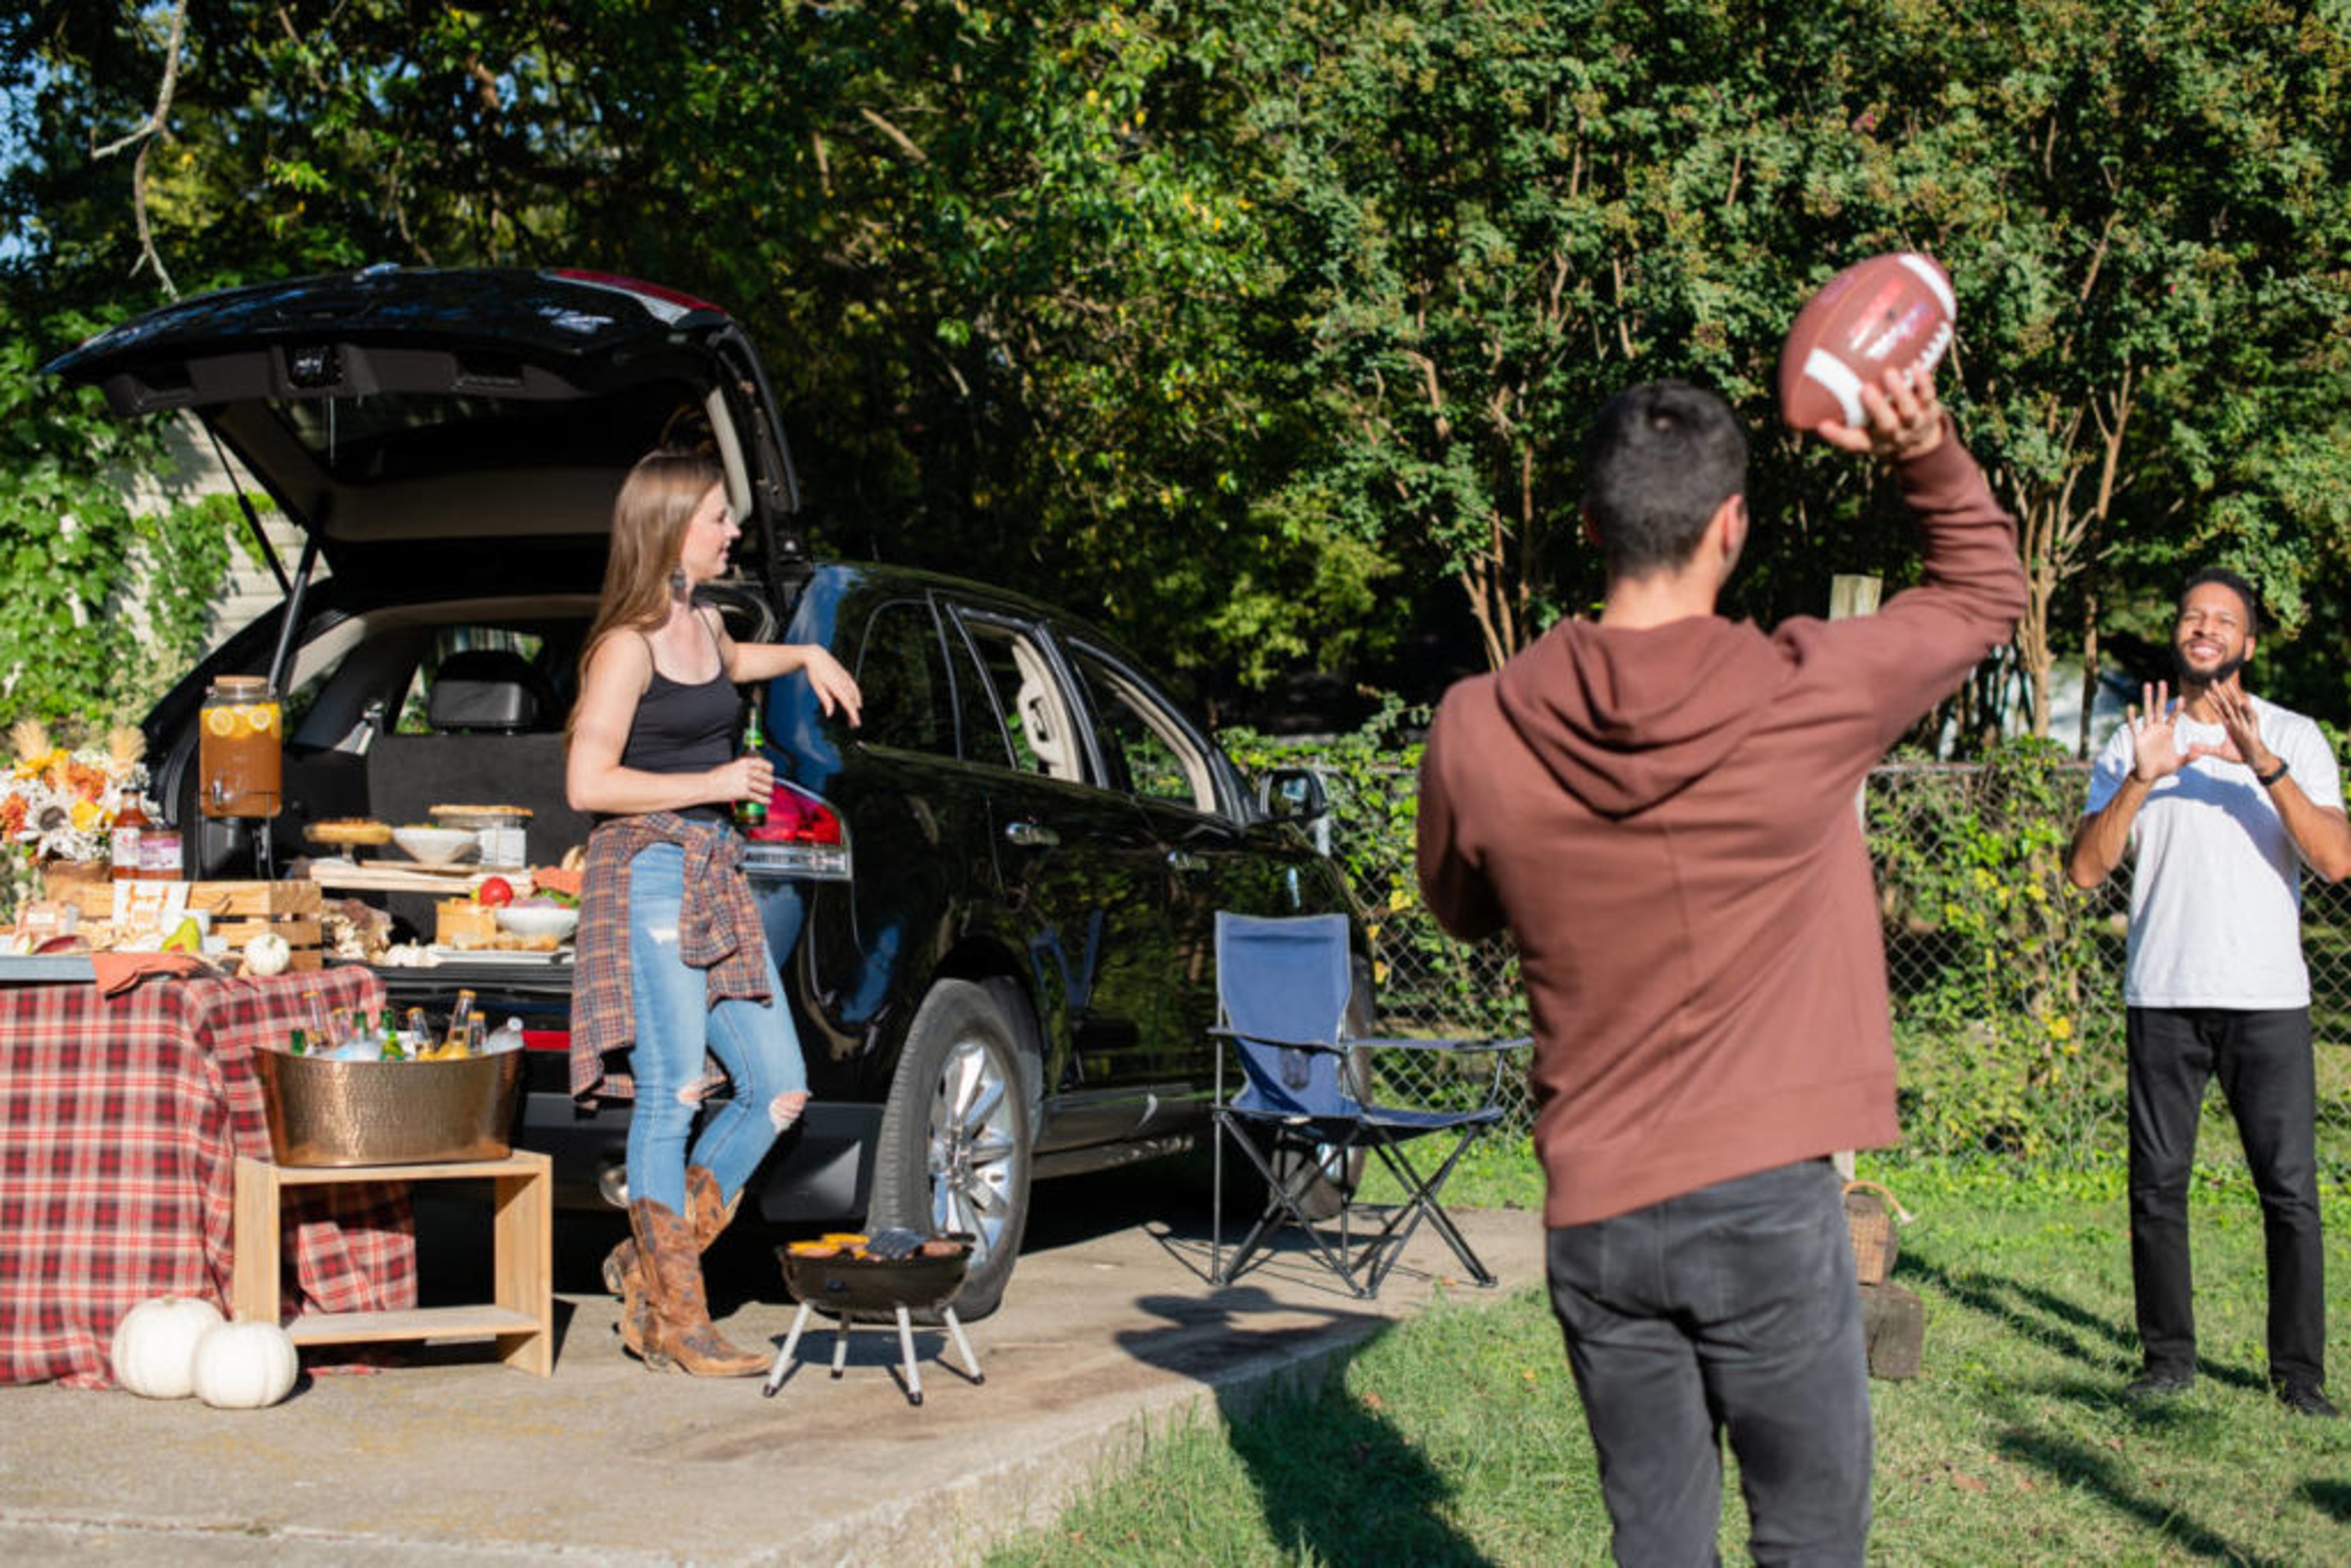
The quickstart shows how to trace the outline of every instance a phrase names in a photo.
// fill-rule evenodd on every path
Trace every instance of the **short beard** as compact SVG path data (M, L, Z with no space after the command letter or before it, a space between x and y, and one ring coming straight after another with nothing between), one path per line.
M2241 670L2247 661L2242 654L2225 659L2209 674L2199 674L2189 667L2185 652L2174 647L2175 669L2183 688L2191 686L2209 687L2223 684Z

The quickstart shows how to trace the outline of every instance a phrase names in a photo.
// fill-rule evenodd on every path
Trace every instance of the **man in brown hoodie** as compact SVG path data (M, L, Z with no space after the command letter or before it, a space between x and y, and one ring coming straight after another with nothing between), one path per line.
M1448 931L1474 939L1507 926L1517 939L1535 1034L1536 1148L1546 1170L1550 1289L1595 1445L1620 1562L1713 1562L1725 1433L1740 1460L1757 1560L1860 1563L1868 1531L1872 1437L1858 1300L1832 1152L1896 1140L1895 1082L1882 942L1855 792L1883 750L2009 636L2026 598L2013 528L1923 382L1915 390L1891 376L1865 392L1868 427L1822 426L1833 445L1888 459L1922 533L1925 580L1866 619L1789 621L1771 633L1714 612L1747 536L1745 436L1719 398L1676 382L1637 387L1611 401L1587 439L1584 513L1609 580L1599 620L1562 622L1499 672L1452 687L1431 726L1421 775L1418 869L1426 900Z

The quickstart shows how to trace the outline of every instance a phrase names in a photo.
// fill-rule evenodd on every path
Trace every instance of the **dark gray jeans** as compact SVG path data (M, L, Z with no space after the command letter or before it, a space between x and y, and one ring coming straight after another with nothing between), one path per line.
M1716 1563L1724 1435L1739 1460L1754 1558L1763 1563L1861 1563L1869 1526L1873 1436L1857 1288L1838 1177L1826 1160L1812 1160L1717 1184L1618 1217L1548 1231L1549 1288L1596 1449L1617 1561L1628 1564L1699 1564Z

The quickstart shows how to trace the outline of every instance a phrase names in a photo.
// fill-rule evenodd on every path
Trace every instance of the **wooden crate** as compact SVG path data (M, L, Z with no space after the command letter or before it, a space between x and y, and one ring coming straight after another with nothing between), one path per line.
M319 883L306 880L274 880L270 881L197 881L190 885L188 908L211 912L216 923L224 916L254 916L273 918L299 915L317 916L324 904Z
M105 920L110 917L113 906L113 884L101 862L55 862L42 866L42 897L76 906L84 920Z
M210 935L225 939L232 952L240 951L246 942L267 930L284 938L290 950L289 969L316 970L323 967L322 893L319 883L304 880L200 881L189 884L188 909L211 914Z
M291 951L290 968L316 971L323 965L322 891L317 882L287 880L200 881L186 883L186 910L209 914L211 935L224 938L233 952L266 929L284 937ZM110 922L115 910L115 884L106 878L50 873L44 877L45 895L78 906L85 922ZM159 882L132 882L133 897L156 897L166 884Z

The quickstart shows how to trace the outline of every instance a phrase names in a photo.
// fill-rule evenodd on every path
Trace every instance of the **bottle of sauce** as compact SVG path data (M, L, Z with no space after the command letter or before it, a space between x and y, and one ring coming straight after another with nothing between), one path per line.
M142 839L151 825L137 793L126 797L118 811L110 832L109 852L110 879L114 881L135 881L142 878Z
M166 824L158 818L151 820L141 832L139 850L141 879L153 881L177 881L183 878L182 837L178 830Z
M764 825L768 815L768 803L763 800L746 799L736 801L733 810L737 824L747 831ZM756 700L750 705L744 735L743 754L748 756L757 755L765 749L765 738L761 728L758 706Z

